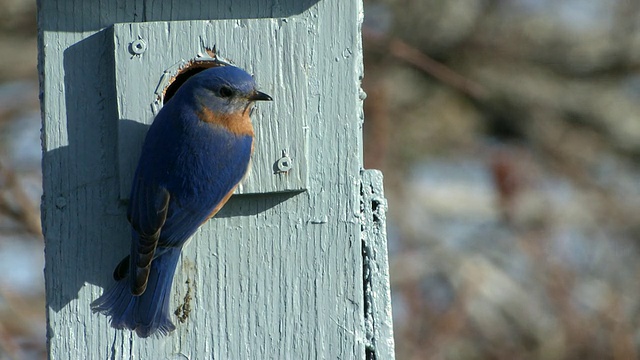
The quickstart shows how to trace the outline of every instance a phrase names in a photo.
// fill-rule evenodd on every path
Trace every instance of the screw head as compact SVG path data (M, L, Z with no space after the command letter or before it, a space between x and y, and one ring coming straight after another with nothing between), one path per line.
M147 46L146 42L142 39L138 39L130 43L129 50L133 55L139 55L145 52L147 48Z
M67 201L65 197L59 196L60 197L56 198L55 205L58 209L62 209L67 206Z
M292 169L292 160L289 156L284 156L278 160L276 164L278 171L282 172L286 172Z

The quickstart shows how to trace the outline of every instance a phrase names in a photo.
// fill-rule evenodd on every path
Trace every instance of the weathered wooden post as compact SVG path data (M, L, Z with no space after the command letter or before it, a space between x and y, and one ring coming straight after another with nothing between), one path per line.
M82 0L40 0L39 5L39 67L43 114L44 190L42 213L45 237L49 351L51 359L393 359L393 349L385 233L385 208L380 172L362 170L362 54L360 28L363 14L361 0L195 1L128 0L110 1ZM255 75L258 85L275 98L271 105L259 107L254 120L257 140L252 172L243 188L214 219L203 226L183 253L174 282L172 302L177 330L167 337L140 339L130 332L111 329L106 317L92 314L89 305L111 282L112 267L129 251L129 230L125 214L130 183L144 134L171 87L209 64L214 44L220 54Z

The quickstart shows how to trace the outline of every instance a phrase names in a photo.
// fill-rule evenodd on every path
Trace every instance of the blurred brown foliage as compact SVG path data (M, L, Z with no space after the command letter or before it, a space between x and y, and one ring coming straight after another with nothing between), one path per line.
M640 2L629 1L547 0L366 0L363 30L365 53L365 163L367 168L380 168L384 173L389 206L392 291L397 359L638 359L638 293L637 268L640 202L640 78L636 75L640 59Z

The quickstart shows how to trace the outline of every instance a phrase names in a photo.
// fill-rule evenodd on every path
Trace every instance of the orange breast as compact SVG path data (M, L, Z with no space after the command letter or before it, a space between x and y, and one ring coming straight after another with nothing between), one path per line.
M237 135L245 135L254 136L254 130L249 115L249 111L238 111L234 113L220 114L215 113L208 109L205 108L201 110L199 115L200 119L205 122L222 126L231 132Z

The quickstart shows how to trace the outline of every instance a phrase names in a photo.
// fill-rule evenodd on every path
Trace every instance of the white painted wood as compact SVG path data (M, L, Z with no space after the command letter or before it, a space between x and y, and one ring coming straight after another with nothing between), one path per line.
M389 269L386 233L386 220L387 202L384 196L382 172L375 170L363 170L361 190L362 198L362 209L361 213L363 226L362 238L364 293L366 348L367 353L375 354L376 359L394 359L394 346L392 316L389 276Z
M40 0L38 14L43 125L44 187L42 214L46 242L47 334L51 359L364 359L370 339L366 330L362 248L361 149L362 99L360 87L362 68L360 29L363 8L359 0L154 1ZM306 192L267 193L276 184L257 174L254 194L234 196L218 216L204 225L187 247L178 267L171 304L186 321L173 317L178 329L166 338L139 339L129 332L112 330L104 316L91 314L89 305L112 281L112 268L129 250L129 231L120 190L118 133L119 128L112 24L116 23L224 19L245 19L210 25L216 29L215 40L223 53L255 74L263 90L274 96L275 104L260 104L261 121L258 142L277 147L280 139L288 139L294 132L277 121L291 105L300 117L291 120L297 129L309 126ZM184 37L185 43L200 45L190 34L177 34L167 26L165 35L176 45ZM252 32L236 37L238 27L245 27ZM283 64L298 64L302 69L287 69ZM307 82L300 85L300 74L305 74ZM233 54L224 53L224 48L235 49ZM255 39L269 43L258 47ZM284 57L268 59L269 54Z

